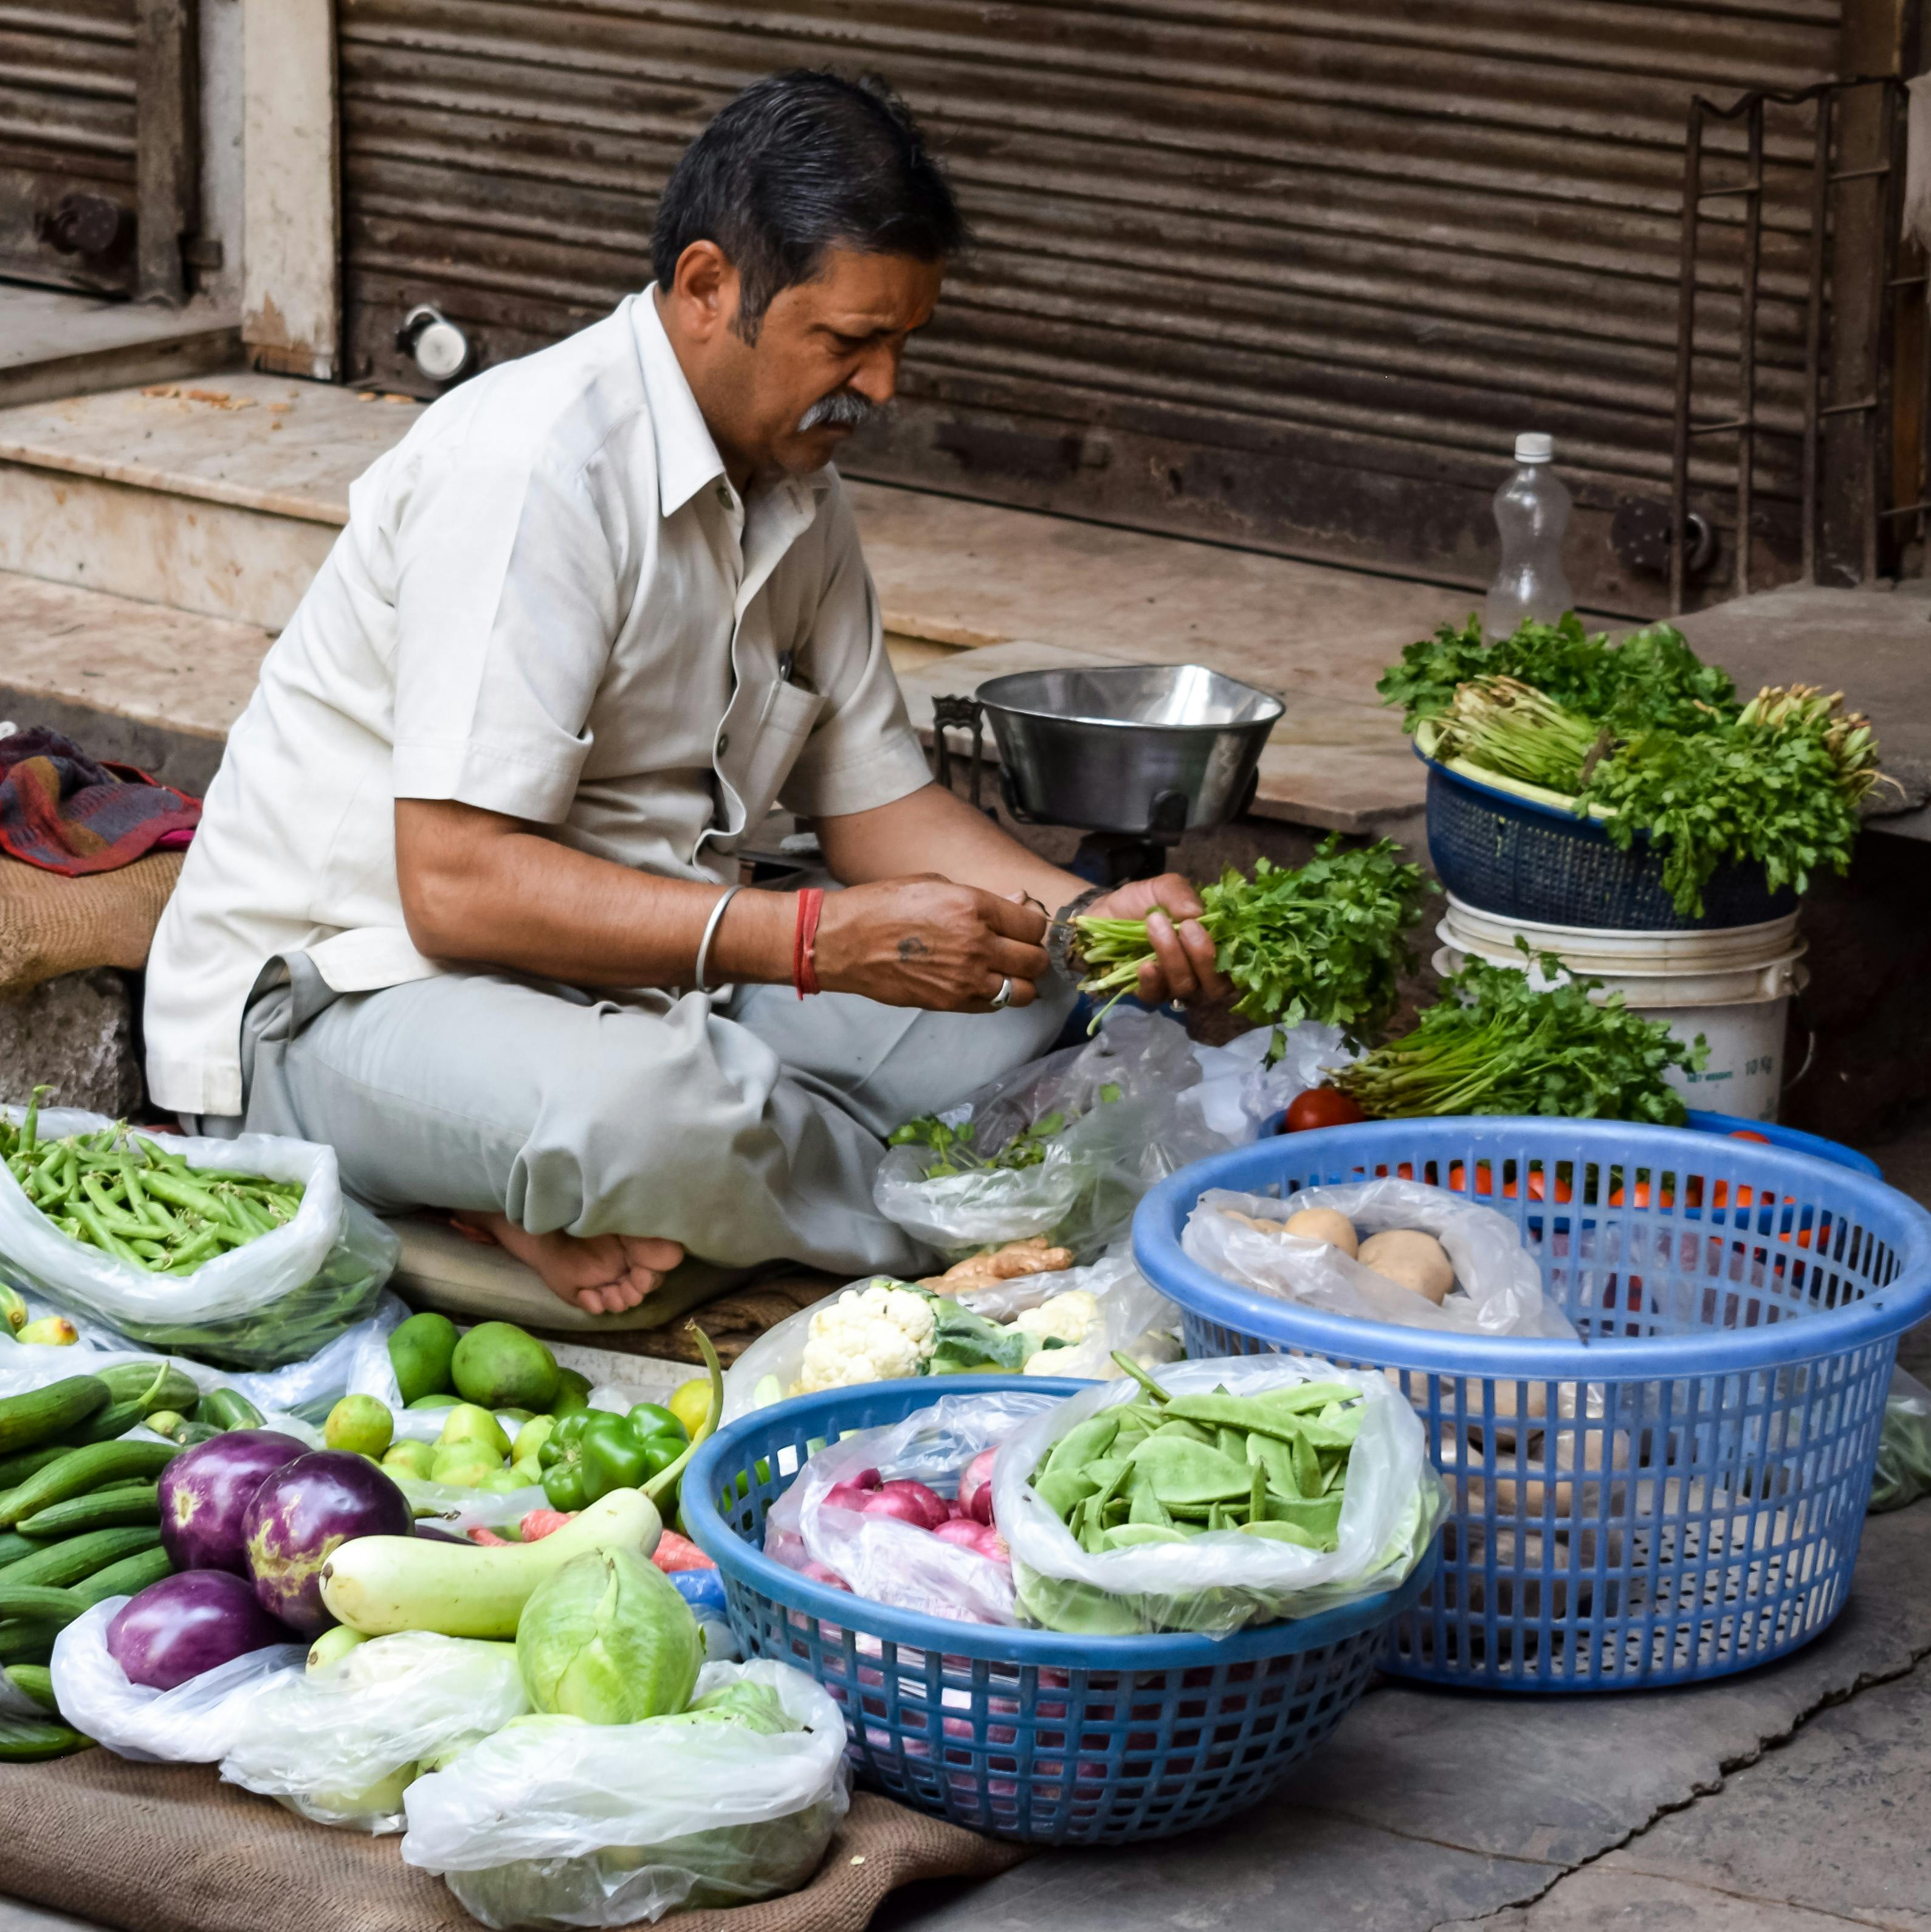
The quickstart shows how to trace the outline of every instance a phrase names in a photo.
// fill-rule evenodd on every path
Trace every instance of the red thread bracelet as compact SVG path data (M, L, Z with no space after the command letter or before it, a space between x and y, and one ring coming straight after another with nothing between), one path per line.
M799 999L821 992L815 973L815 940L825 895L821 889L806 888L799 890L794 937L793 982Z

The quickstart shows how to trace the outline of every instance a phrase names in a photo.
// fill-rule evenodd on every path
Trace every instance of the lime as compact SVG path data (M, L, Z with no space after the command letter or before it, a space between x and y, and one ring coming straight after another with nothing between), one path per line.
M324 1426L325 1444L329 1448L379 1458L390 1447L394 1432L393 1418L386 1406L373 1396L353 1394L340 1399L330 1411Z

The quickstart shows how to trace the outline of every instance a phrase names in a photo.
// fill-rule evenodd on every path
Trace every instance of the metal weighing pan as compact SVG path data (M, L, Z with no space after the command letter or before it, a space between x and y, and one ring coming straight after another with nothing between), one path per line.
M1261 751L1285 706L1276 697L1202 666L1185 665L1082 668L1018 673L987 680L975 692L997 742L1013 809L1022 818L1103 832L1176 838L1181 832L1218 827L1245 810L1255 788Z

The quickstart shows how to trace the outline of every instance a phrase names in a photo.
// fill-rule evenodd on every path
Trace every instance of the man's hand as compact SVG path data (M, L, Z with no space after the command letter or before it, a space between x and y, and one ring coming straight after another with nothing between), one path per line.
M825 896L815 945L816 977L824 990L859 994L883 1004L941 1011L985 1012L1006 980L1012 981L1009 1004L1024 1006L1036 997L1036 981L1049 969L1043 941L1048 920L1036 906L929 875L855 885Z
M1087 908L1084 916L1105 918L1144 918L1155 957L1141 966L1135 990L1138 998L1151 1005L1199 995L1211 1000L1224 998L1230 989L1225 979L1215 969L1215 942L1198 920L1203 907L1195 887L1179 874L1170 873L1123 885Z

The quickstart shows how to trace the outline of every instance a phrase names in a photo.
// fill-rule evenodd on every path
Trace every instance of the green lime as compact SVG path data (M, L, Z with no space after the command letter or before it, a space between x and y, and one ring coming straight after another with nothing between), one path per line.
M386 1406L372 1395L354 1394L341 1398L330 1411L323 1428L326 1448L379 1459L390 1446L394 1434L393 1418Z

